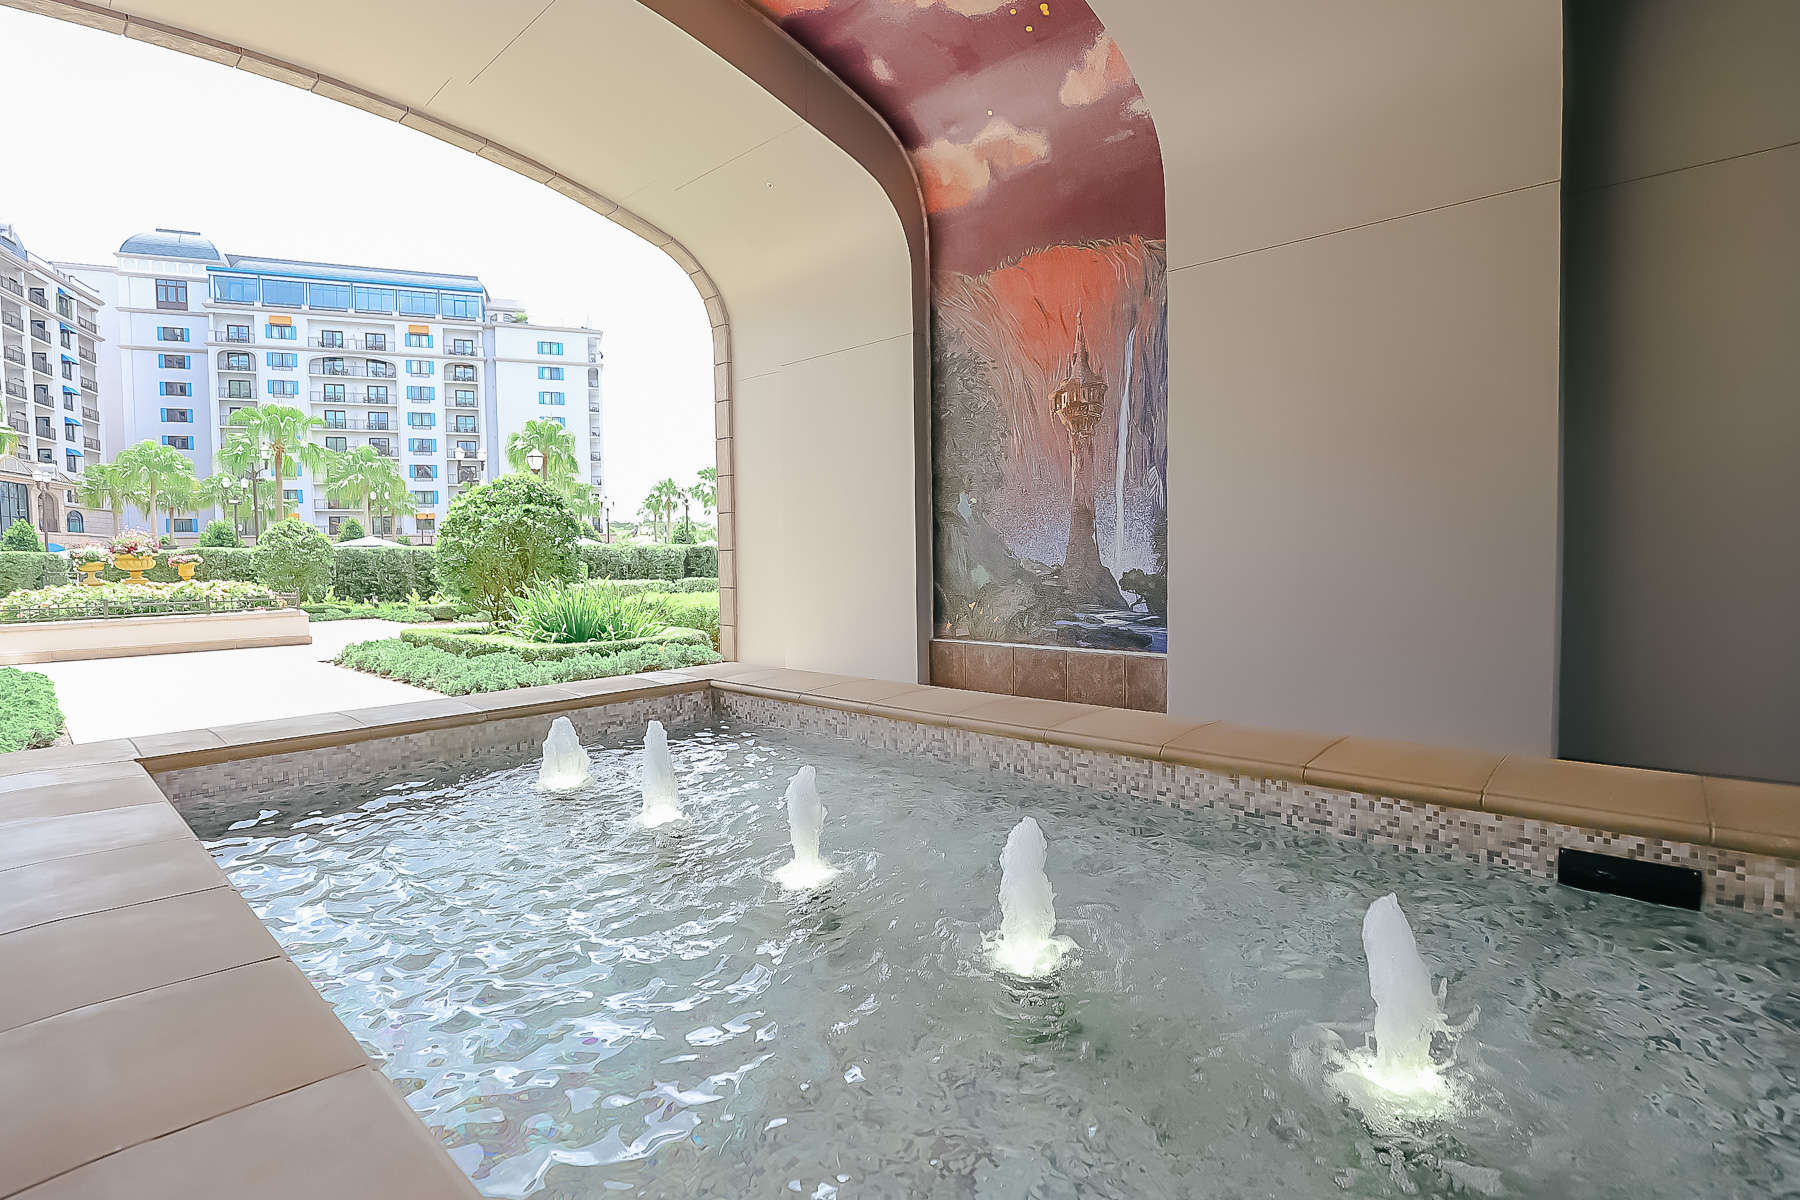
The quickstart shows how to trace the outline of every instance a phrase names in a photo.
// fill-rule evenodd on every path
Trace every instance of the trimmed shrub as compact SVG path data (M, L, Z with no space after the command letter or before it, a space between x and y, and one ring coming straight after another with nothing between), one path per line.
M65 559L58 554L42 551L26 551L0 550L0 595L16 590L62 585L70 581L70 569Z
M253 553L253 563L259 581L279 592L298 592L302 599L318 596L331 587L333 571L332 545L316 527L295 517L289 517L269 527L262 535Z
M425 628L400 631L400 639L408 644L426 646L463 657L476 657L496 653L511 653L528 662L558 661L586 654L608 654L655 645L684 643L707 644L709 639L703 629L671 627L645 637L577 643L537 643L488 628L442 630Z
M393 678L445 694L458 695L613 676L716 662L719 656L708 647L690 642L641 647L612 654L584 653L554 661L528 662L515 653L503 651L467 658L431 646L411 644L403 638L352 643L334 660L340 665Z
M337 547L333 547L334 569L332 588L335 598L356 603L394 603L408 600L415 594L427 596L437 592L436 562L428 549L419 548Z
M9 667L0 669L0 754L52 745L63 728L64 717L56 701L53 684L48 677L39 673Z
M344 518L341 523L335 541L344 542L364 538L366 534L362 524L354 517Z
M705 545L691 545L685 547L683 577L718 577L718 548L716 544Z
M0 536L0 550L8 551L37 552L46 551L45 543L34 528L26 520L15 520Z
M466 491L452 502L435 547L440 585L479 605L496 625L504 619L516 594L536 580L573 580L577 569L576 543L582 528L565 500L536 478L525 474L511 474Z
M213 520L208 522L197 539L197 546L202 548L215 547L240 547L244 544L231 523L223 520Z
M579 546L581 563L588 578L615 580L661 579L675 581L690 577L717 576L717 547L712 545L632 545L621 542Z
M334 601L307 602L300 606L313 621L326 622L353 619L377 619L408 623L424 624L440 619L432 607L407 603L353 603Z
M685 593L673 593L653 598L654 607L660 618L671 626L703 630L714 648L718 648L720 637L720 598L717 589L709 592Z
M679 593L695 593L714 592L718 591L720 586L718 576L689 576L677 581L671 591Z

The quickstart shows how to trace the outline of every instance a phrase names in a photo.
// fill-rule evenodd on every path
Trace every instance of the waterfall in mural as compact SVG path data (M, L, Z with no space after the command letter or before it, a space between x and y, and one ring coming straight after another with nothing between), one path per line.
M1161 155L1151 112L1121 52L1085 0L1014 6L985 0L754 0L885 118L914 160L927 212L932 270L932 448L936 636L1006 642L1163 652L1165 638L1167 395L1165 214Z

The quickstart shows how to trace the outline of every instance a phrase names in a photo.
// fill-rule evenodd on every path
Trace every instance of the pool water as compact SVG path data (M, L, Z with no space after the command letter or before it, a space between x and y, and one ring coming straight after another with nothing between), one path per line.
M637 826L639 748L591 745L596 781L563 796L536 790L536 761L452 773L425 767L405 786L254 811L190 815L231 879L484 1194L506 1197L1134 1198L1402 1196L1757 1197L1800 1195L1800 937L1777 921L1677 911L1557 888L1513 875L1297 833L1253 817L1171 811L1146 800L1048 786L723 721L670 733L688 820L650 831ZM1393 1104L1352 1102L1319 1071L1322 1044L1360 1045L1374 1017L1360 935L1367 905L1396 892L1435 975L1446 978L1446 1016L1472 1026L1440 1041L1441 1090ZM1061 932L1079 947L1052 978L1022 981L992 972L983 937L998 927L999 850L1022 815L1042 824ZM800 765L812 763L828 814L822 850L843 872L819 893L784 893L770 877L790 857L783 789Z

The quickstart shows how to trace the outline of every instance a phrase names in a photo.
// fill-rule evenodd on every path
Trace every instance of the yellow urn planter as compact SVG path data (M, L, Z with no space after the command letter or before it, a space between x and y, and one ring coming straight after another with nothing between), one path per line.
M85 577L82 582L89 586L100 586L104 583L99 577L100 572L106 568L107 562L83 562L77 564L78 569L83 573Z
M116 555L113 560L113 565L119 569L128 572L128 578L123 582L140 584L148 582L144 577L144 573L155 567L155 556L142 556Z
M179 563L175 564L179 577L183 581L189 581L193 579L197 565L194 563Z

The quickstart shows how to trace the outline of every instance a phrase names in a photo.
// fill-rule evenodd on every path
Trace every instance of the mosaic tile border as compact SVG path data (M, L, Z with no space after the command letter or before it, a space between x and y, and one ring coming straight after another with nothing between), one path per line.
M492 757L526 758L538 756L549 725L557 716L567 716L584 742L625 735L640 735L647 721L657 719L673 729L704 723L715 715L711 689L606 703L601 697L592 705L551 713L517 717L495 716L465 724L315 749L240 759L155 773L152 779L183 814L222 803L245 806L253 802L283 803L318 793L321 788L359 792L418 776L420 765L455 766Z
M1215 808L1272 819L1289 828L1468 863L1504 868L1553 881L1558 848L1566 847L1699 869L1705 881L1704 904L1794 921L1800 897L1800 861L1270 779L1023 740L733 692L714 691L719 713L751 724L851 740L867 746L1010 775L1035 782L1134 794L1180 809Z

